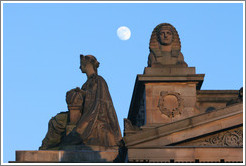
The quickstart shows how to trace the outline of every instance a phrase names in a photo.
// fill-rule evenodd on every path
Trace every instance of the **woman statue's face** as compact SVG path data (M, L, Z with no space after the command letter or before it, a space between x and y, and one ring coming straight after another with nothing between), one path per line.
M86 73L86 64L85 59L84 57L82 61L81 59L80 66L80 68L82 72L82 73Z
M172 43L173 39L173 35L171 31L169 29L162 27L160 30L159 37L160 43L163 45L170 45Z

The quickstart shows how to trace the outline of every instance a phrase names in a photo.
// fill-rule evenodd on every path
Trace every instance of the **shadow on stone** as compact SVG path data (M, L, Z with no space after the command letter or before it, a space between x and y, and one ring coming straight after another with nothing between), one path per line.
M113 162L114 158L117 156L118 152L116 148L108 148L99 146L95 146L77 145L69 145L63 147L64 150L62 155L60 159L60 162L69 163L79 163L77 162L86 163L96 163Z

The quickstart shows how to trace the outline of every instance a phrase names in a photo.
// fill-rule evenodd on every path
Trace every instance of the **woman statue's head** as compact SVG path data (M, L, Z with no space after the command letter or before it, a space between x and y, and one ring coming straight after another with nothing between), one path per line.
M97 68L98 68L100 63L97 60L93 55L87 55L85 56L81 54L80 57L80 68L82 72L83 73L87 73L88 71L88 69L93 68L94 72L97 73Z

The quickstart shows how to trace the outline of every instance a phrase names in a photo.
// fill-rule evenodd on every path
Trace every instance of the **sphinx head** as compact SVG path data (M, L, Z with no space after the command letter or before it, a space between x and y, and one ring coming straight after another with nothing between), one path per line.
M167 23L164 23L157 25L154 29L151 36L150 43L150 49L159 49L162 47L171 46L172 50L172 52L176 52L173 54L176 54L180 52L181 48L181 44L180 39L178 33L175 28L171 24Z
M167 23L162 23L158 25L157 25L152 32L149 45L150 53L148 59L148 65L149 67L161 65L181 65L185 67L189 66L184 62L184 58L181 52L181 44L180 39L178 33L175 28L171 24Z

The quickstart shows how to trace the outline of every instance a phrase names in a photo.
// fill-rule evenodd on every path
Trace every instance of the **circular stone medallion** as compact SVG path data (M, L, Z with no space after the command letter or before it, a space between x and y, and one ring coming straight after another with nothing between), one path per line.
M171 92L163 91L160 94L160 96L158 106L161 112L170 118L175 117L177 115L181 114L181 110L183 109L183 102L182 98L181 98L179 93L175 92Z

